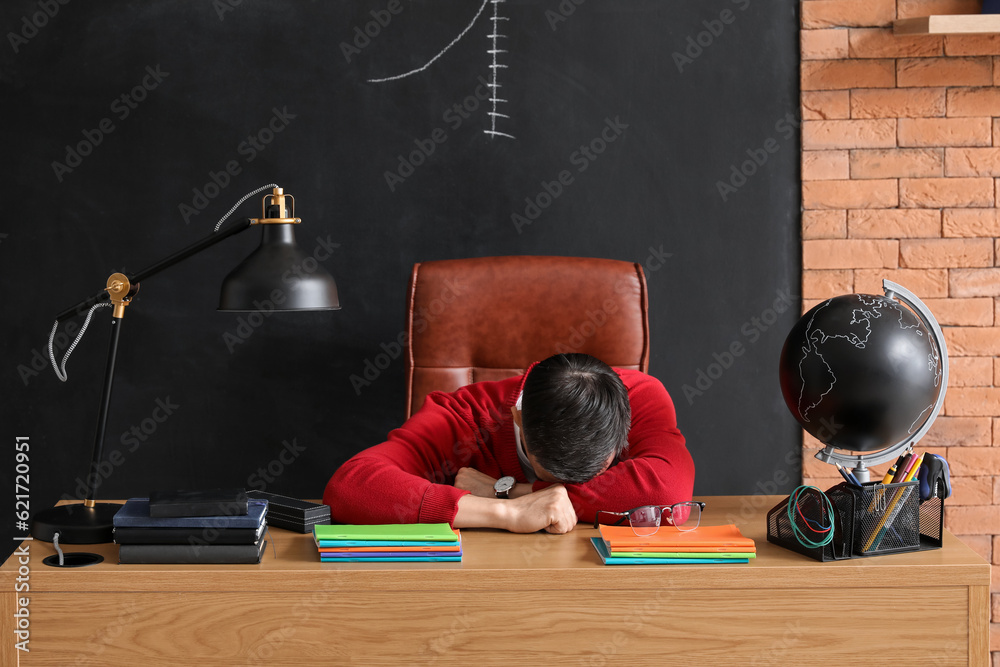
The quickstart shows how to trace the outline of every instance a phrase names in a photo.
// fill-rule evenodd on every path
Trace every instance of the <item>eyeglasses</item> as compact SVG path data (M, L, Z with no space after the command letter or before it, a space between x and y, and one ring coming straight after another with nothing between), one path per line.
M595 517L594 528L596 529L600 523L601 514L611 515L622 517L610 525L622 525L627 519L634 533L641 537L652 535L657 532L661 524L661 519L665 518L666 522L683 532L693 531L699 526L702 512L706 505L705 502L692 501L679 503L672 505L649 505L640 507L624 512L599 511Z

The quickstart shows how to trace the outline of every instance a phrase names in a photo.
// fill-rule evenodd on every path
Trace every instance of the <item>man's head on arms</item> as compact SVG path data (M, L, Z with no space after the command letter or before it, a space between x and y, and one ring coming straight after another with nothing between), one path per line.
M617 373L600 360L586 354L560 354L548 358L533 367L524 382L520 420L525 448L541 480L571 483L586 482L607 469L626 447L631 420L631 413L627 390Z

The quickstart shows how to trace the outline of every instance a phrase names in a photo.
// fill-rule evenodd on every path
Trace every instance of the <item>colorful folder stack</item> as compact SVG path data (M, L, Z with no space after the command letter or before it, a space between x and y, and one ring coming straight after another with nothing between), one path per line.
M701 526L695 530L683 532L672 526L661 526L652 536L637 536L630 526L612 526L600 525L600 536L590 539L605 565L688 564L748 563L751 558L756 558L755 542L750 538L744 537L735 525L711 526Z
M462 551L460 531L451 528L447 523L432 524L343 525L317 525L312 528L321 562L461 562Z

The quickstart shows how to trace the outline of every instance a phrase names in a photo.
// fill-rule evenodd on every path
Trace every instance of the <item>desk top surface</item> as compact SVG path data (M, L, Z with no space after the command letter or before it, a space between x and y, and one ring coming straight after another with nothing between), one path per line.
M824 586L898 586L905 581L910 585L990 585L990 566L966 545L946 531L942 549L822 563L766 542L766 512L784 497L759 495L700 497L707 502L703 525L733 523L756 542L757 558L746 564L604 566L588 539L599 534L590 525L580 524L568 535L516 534L490 529L463 529L463 558L461 563L321 563L311 535L271 528L271 544L259 565L118 565L116 544L66 545L65 551L88 551L103 555L104 563L80 569L61 569L45 566L41 559L56 552L48 542L29 541L31 592L62 591L209 591L353 589L504 589L573 588L584 586L715 588L794 588ZM13 591L19 565L17 552L0 569L0 590Z

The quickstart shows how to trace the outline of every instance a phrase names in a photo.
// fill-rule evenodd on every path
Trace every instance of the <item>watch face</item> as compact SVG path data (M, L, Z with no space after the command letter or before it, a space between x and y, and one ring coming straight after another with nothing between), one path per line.
M513 487L515 483L515 479L511 476L506 476L501 478L496 482L495 487L495 491L499 492L503 492L508 491Z

